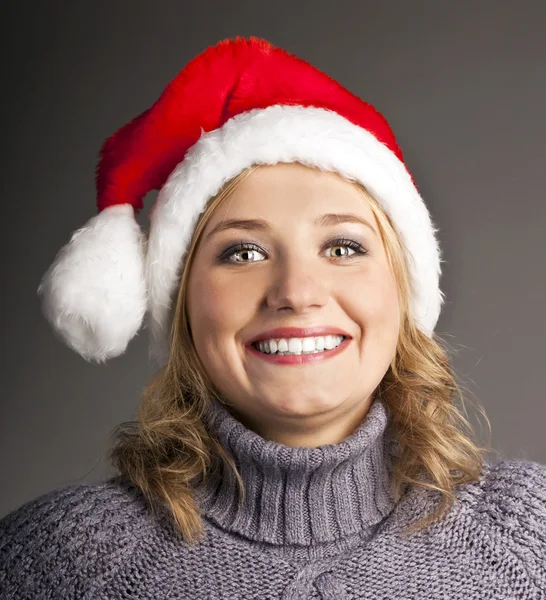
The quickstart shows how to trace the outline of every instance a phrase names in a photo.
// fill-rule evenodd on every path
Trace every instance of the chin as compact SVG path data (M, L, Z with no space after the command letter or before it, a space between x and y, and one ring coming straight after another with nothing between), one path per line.
M290 399L286 399L281 402L275 401L266 403L271 409L277 412L288 415L304 417L308 417L319 414L331 411L341 404L341 401L336 402L328 401L322 401L321 399L313 398L305 399L300 398Z

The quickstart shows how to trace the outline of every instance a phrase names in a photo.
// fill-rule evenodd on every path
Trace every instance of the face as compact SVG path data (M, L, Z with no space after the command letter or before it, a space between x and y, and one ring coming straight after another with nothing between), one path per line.
M302 432L343 422L347 434L356 425L355 421L367 411L374 391L385 374L395 354L399 331L399 303L396 282L390 269L374 215L360 189L336 174L307 167L297 163L257 167L212 215L202 234L189 275L187 305L190 327L197 352L208 375L242 420L255 431L275 437L274 431ZM271 329L280 327L330 327L342 330L349 338L329 356L325 351L318 360L302 362L302 356L282 362L269 359L247 345L250 341ZM261 221L261 227L230 227L214 232L217 227L232 219ZM314 223L320 216L330 214L350 213L367 222L344 222L341 218Z

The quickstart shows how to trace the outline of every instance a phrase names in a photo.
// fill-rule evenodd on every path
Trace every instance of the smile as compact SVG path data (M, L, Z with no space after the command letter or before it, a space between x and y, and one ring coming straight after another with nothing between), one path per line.
M344 338L339 345L331 349L318 350L305 353L266 353L261 351L253 345L245 347L251 354L271 363L292 365L299 364L320 362L334 357L341 353L349 344L352 338Z

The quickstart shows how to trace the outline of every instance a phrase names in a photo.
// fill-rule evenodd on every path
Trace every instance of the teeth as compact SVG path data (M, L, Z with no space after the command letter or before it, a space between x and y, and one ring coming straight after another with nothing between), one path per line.
M288 342L288 352L292 354L301 354L302 352L302 340L297 338L291 338ZM313 345L314 347L314 342Z
M256 344L256 346L260 351L268 354L289 355L297 355L315 353L321 352L325 350L330 350L338 346L345 338L341 335L329 335L325 336L271 340L263 341Z

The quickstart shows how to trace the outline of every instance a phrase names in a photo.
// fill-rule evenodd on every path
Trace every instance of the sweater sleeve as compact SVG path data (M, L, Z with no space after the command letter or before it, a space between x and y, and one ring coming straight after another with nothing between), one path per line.
M489 513L498 526L503 529L512 552L518 556L525 568L531 581L539 593L539 597L546 597L546 466L536 462L511 459L502 461L494 466L488 483Z
M107 483L97 484L79 484L51 491L23 505L0 520L0 600L60 600L93 598L94 594L123 562L123 558L131 553L136 543L133 524L138 516L133 508L135 501L122 489Z

